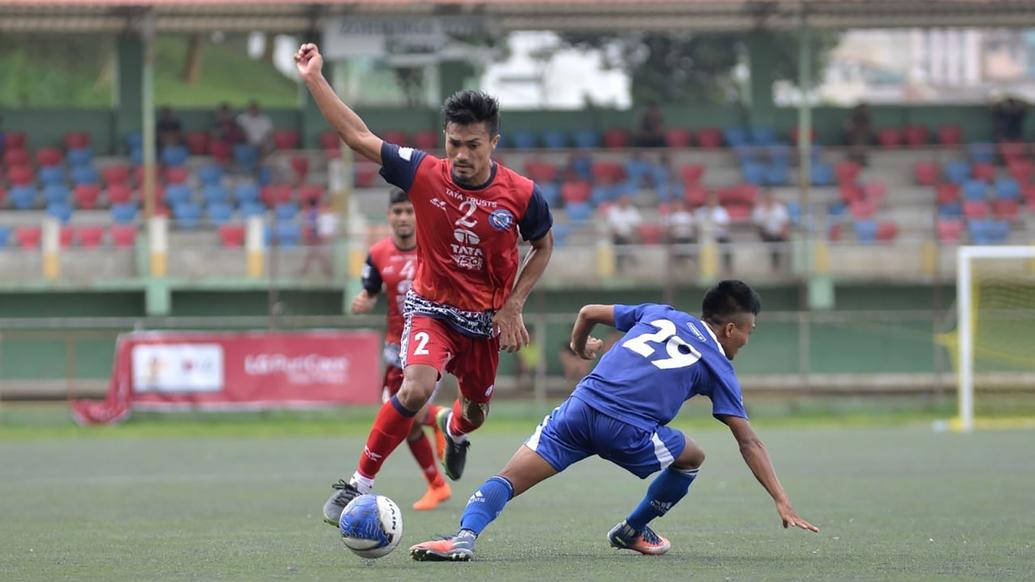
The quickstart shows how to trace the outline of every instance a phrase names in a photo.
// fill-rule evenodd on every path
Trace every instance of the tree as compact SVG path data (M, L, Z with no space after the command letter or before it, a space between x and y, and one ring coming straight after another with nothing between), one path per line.
M570 47L601 50L609 66L625 71L630 77L633 104L637 107L649 102L710 104L739 100L742 89L734 74L739 64L747 65L747 35L743 33L689 33L632 33L628 34L606 33L569 33L562 36ZM798 32L772 32L776 57L775 79L796 82L798 71ZM836 45L839 37L838 33L823 32L812 34L813 79L820 79L829 51Z

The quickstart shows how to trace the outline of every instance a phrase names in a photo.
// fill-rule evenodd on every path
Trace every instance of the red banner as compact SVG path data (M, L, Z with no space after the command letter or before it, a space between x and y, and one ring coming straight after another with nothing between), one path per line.
M249 332L174 332L156 331L125 334L118 339L108 397L104 402L76 402L72 411L79 422L85 424L118 422L126 417L131 409L150 410L212 409L227 410L330 406L349 404L377 404L380 399L380 332L370 331Z

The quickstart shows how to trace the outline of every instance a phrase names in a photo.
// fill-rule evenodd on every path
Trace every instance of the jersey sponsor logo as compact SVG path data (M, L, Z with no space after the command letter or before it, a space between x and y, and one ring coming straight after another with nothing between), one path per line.
M703 334L697 328L692 322L687 322L688 327L693 334L699 341L703 343L707 343L705 338Z
M447 206L446 202L436 197L432 198L430 202L436 207L443 211L447 211Z
M406 161L411 161L414 150L408 147L400 147L398 150L399 157Z
M476 245L480 243L480 237L473 231L461 228L454 229L454 237L457 242L464 244Z
M510 229L514 222L514 215L509 210L502 208L491 211L489 218L489 223L492 228L502 231Z

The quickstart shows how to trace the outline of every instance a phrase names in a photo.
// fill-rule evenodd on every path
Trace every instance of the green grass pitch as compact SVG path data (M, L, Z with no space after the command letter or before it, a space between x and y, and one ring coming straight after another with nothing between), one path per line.
M534 419L504 418L475 435L465 478L454 485L454 497L439 510L421 513L408 509L424 486L405 446L390 459L378 481L378 491L397 501L404 511L404 537L400 550L369 564L344 551L336 531L320 522L320 509L332 481L352 470L369 417L361 415L338 422L294 420L204 422L149 418L111 429L86 430L61 427L0 425L0 575L4 580L267 580L533 580L959 580L1030 579L1035 555L1035 442L1032 432L1008 431L966 435L933 433L925 426L761 426L760 433L769 446L779 474L800 514L822 527L819 534L781 529L772 503L744 465L729 433L719 423L695 421L682 427L705 448L708 458L687 499L653 525L674 543L668 556L650 557L609 549L604 536L641 498L647 484L604 461L589 459L513 501L479 540L475 561L466 564L416 563L408 557L407 546L438 534L453 533L467 496L488 476L498 470L536 424Z

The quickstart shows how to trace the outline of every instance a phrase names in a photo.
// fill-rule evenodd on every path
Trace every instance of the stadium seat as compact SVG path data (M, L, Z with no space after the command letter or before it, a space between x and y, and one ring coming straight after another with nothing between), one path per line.
M598 148L600 145L600 134L594 130L579 130L572 133L573 144L578 148L589 149Z
M699 184L705 172L705 166L698 164L685 164L680 167L680 176L684 184L684 185Z
M63 185L66 181L66 174L63 166L50 166L41 168L38 174L39 180L43 186L53 185Z
M93 151L88 148L77 148L68 150L67 156L66 158L68 163L73 166L78 166L89 165L93 160Z
M1025 200L1030 204L1035 203L1035 184L1025 184L1021 186L1021 197Z
M274 215L276 220L283 221L288 221L296 219L299 213L299 205L293 202L282 202L284 203L277 204L274 209Z
M218 230L219 238L222 246L228 248L238 248L243 246L245 237L245 226L238 224L222 224Z
M716 149L722 147L723 143L723 133L719 128L707 127L699 129L696 135L698 144L703 148L710 149Z
M984 200L986 197L988 186L985 182L974 180L969 180L964 183L962 189L964 199L968 201L975 201Z
M746 146L750 145L750 135L748 129L735 127L733 128L727 128L722 131L722 133L725 143L730 147Z
M245 201L240 206L240 213L243 218L248 218L257 216L262 217L266 215L267 207L260 202L256 201Z
M628 185L633 189L637 189L643 186L648 182L647 178L652 174L652 167L651 163L641 158L630 157L626 160L624 166L624 174Z
M67 186L59 184L46 185L42 192L44 201L48 204L55 203L68 203L72 196L72 194Z
M876 207L874 203L865 199L861 199L851 202L849 205L850 212L853 218L859 220L872 218L876 212Z
M857 241L864 244L867 244L875 242L879 227L876 221L872 220L857 220L854 224L854 228Z
M239 165L246 169L250 170L255 168L258 162L259 153L257 148L253 146L245 144L238 144L233 147L233 160Z
M140 149L143 144L143 135L139 132L131 132L125 136L125 141L127 150Z
M963 132L961 127L957 125L947 125L939 128L938 133L940 143L945 146L957 146L961 144L963 140Z
M273 236L267 239L281 246L288 247L298 246L301 241L301 228L299 224L295 222L275 222L271 231Z
M963 215L969 220L982 219L987 218L990 214L990 207L987 201L982 200L980 201L965 201L963 204Z
M797 126L791 128L790 135L792 144L798 145L799 137L799 130ZM811 139L811 143L816 143L817 135L815 129L811 129L809 133Z
M10 236L10 230L8 227L0 225L0 249L5 248L8 244Z
M918 125L909 125L904 128L903 133L903 139L906 145L913 147L919 147L927 144L929 137L929 133L926 126Z
M937 184L940 172L940 168L938 163L934 161L921 160L914 163L913 170L914 179L917 184L927 186L933 186Z
M255 184L247 183L240 183L235 186L233 193L235 201L240 205L243 205L247 203L257 203L260 197L260 190Z
M554 130L552 131L545 131L542 135L542 142L545 147L551 149L562 149L568 147L569 141L567 134L563 131Z
M708 190L699 184L687 184L684 189L683 196L684 200L691 209L702 206L707 203L708 194Z
M133 247L136 239L137 231L137 227L133 225L123 224L115 224L110 227L111 240L113 245L118 248L128 248Z
M47 205L46 212L47 215L56 219L62 223L67 223L71 218L74 212L72 205L66 202L52 202Z
M210 184L203 187L201 194L206 204L217 204L228 203L230 199L230 192L224 187L217 184Z
M879 130L878 129L877 141L880 146L884 148L894 148L898 147L902 144L903 138L902 131L898 128L884 128Z
M341 143L340 136L334 131L326 131L319 134L318 139L319 146L324 150L332 153L329 155L336 155L340 151Z
M613 128L606 130L603 134L603 144L605 148L616 149L625 148L630 145L630 135L628 130L620 128Z
M956 219L939 219L937 227L938 237L941 242L954 243L959 241L964 226L963 221Z
M355 182L355 186L359 188L369 188L376 184L380 169L375 163L365 162L357 162L354 167Z
M203 186L214 185L220 185L224 174L222 166L218 164L208 164L198 169L197 173L198 179Z
M439 146L439 141L440 131L427 130L425 131L418 131L413 134L413 143L416 148L422 150L427 151L436 150Z
M624 169L620 163L608 161L594 162L591 169L591 174L592 178L595 183L610 184L616 184L624 180L625 176Z
M945 176L948 180L957 184L961 184L970 178L971 172L970 164L965 161L959 160L953 160L944 165Z
M137 204L130 202L113 204L111 207L112 218L115 223L122 224L126 224L133 223L136 219L139 209Z
M689 129L677 128L667 129L665 133L666 144L671 148L685 148L690 146L693 138L693 134Z
M20 247L24 249L34 249L39 248L41 240L42 232L41 227L35 226L20 226L15 229L15 239Z
M0 204L1 206L4 202L7 196L7 192L5 188L1 185L0 186Z
M291 130L276 130L273 135L273 141L277 150L293 150L298 149L300 142L300 137L297 131Z
M589 221L593 213L593 208L588 202L573 202L566 205L565 208L567 215L572 224L583 224Z
M110 205L129 202L133 196L133 191L131 187L125 184L113 184L108 187L106 191L107 199L107 203Z
M14 166L27 166L31 164L31 158L29 152L24 149L7 148L3 154L3 161L4 165L9 167Z
M561 186L555 182L538 183L538 185L542 196L549 206L556 207L559 203L561 199Z
M189 156L189 151L185 146L177 145L169 145L162 148L160 152L159 159L162 165L168 167L177 167L185 164Z
M304 183L309 173L310 167L310 162L308 157L300 155L291 157L289 163L294 175L295 181L299 183Z
M279 204L283 203L290 202L292 197L292 190L291 186L285 185L270 185L262 188L260 197L267 207L272 208Z
M640 225L638 228L639 242L645 245L657 245L663 242L665 234L665 230L661 224L653 223L646 223Z
M887 242L893 241L898 236L898 226L892 222L881 222L876 233L876 238L878 241Z
M591 192L591 184L582 181L564 182L561 188L561 196L567 206L575 203L584 203L589 200Z
M828 239L831 241L838 241L842 240L844 227L842 223L837 223L830 225L828 231Z
M880 181L872 181L863 185L864 197L873 204L878 206L883 203L887 196L888 189L886 184Z
M847 182L855 182L860 174L861 167L857 162L850 160L840 160L835 166L835 174L837 182L840 184Z
M76 229L76 236L79 246L86 248L94 248L99 246L103 240L104 232L104 227L100 226L83 226Z
M19 210L29 210L36 204L37 192L35 186L25 185L16 185L11 188L9 192L9 198L14 209Z
M130 175L130 170L128 166L124 164L113 164L103 167L100 171L104 184L108 186L115 184L124 184L128 183Z
M298 191L299 195L299 201L304 205L308 204L312 201L321 202L325 198L326 192L325 188L321 185L315 184L307 184L299 187Z
M810 175L811 173L811 184L817 186L826 186L833 185L835 176L833 167L829 164L823 163L818 163L811 166Z
M200 156L207 155L209 151L210 138L208 132L194 130L186 133L184 142L190 154L194 156Z
M740 203L735 203L724 206L730 219L733 224L743 224L750 223L752 216L753 207L751 205Z
M36 181L34 170L29 166L24 165L8 165L7 172L8 181L12 186L31 185Z
M399 130L388 130L383 133L382 137L385 142L402 146L408 146L412 145L409 136L405 131Z
M938 205L938 213L941 218L952 219L961 218L963 215L963 209L960 202L951 202Z
M100 176L96 169L91 166L77 166L72 168L72 181L76 184L100 184Z
M186 183L190 173L186 167L178 166L165 168L163 177L165 184L173 184L177 185Z
M1018 181L1011 177L1001 177L996 180L995 185L995 190L998 197L1006 199L1016 200L1020 198L1021 191Z
M4 148L7 150L26 150L28 142L26 133L22 131L9 131L5 133Z
M943 183L936 186L936 199L938 204L944 204L959 201L960 193L960 186L952 183Z
M42 167L55 166L63 163L63 151L57 148L46 147L38 149L35 156L37 166Z
M233 148L230 144L217 140L209 142L209 150L210 154L218 163L223 164L229 163L233 156Z
M174 206L180 204L186 203L191 201L193 197L193 191L185 184L171 184L165 188L165 199L169 205Z
M1029 160L1025 160L1015 160L1007 164L1007 168L1009 175L1019 183L1024 184L1029 182L1035 172L1035 163Z
M189 202L172 203L171 207L173 217L180 228L191 229L198 227L202 216L202 209L200 205L194 202Z
M223 225L231 220L233 213L233 209L230 204L223 202L211 203L207 208L206 214L211 224L216 225Z
M979 142L967 145L968 154L972 162L977 163L990 164L995 161L996 153L996 149L995 144Z
M774 129L767 127L758 127L750 129L751 140L754 145L762 147L773 145L777 142L777 135Z
M977 244L994 244L1004 242L1009 236L1010 227L1009 222L991 219L985 220L972 220L968 222L968 229L971 240Z
M790 172L789 168L786 164L773 162L766 168L765 183L771 186L782 186L788 184L790 181Z
M1002 220L1006 220L1012 222L1016 222L1019 218L1020 205L1017 199L1000 199L992 202L992 212L995 217Z
M766 181L767 168L760 163L754 162L741 163L741 172L744 181L750 184L760 185L764 185Z
M528 159L525 163L525 172L526 176L535 182L540 185L556 181L558 174L558 170L556 166L548 162L535 159Z
M62 226L59 230L59 235L58 240L60 248L66 248L73 245L75 236L75 232L71 226Z
M971 173L974 179L979 180L983 180L987 182L991 182L996 179L997 172L996 167L990 163L976 163L972 165Z
M1027 152L1027 144L1020 142L1002 142L998 144L999 153L1001 157L1006 164L1023 159Z

